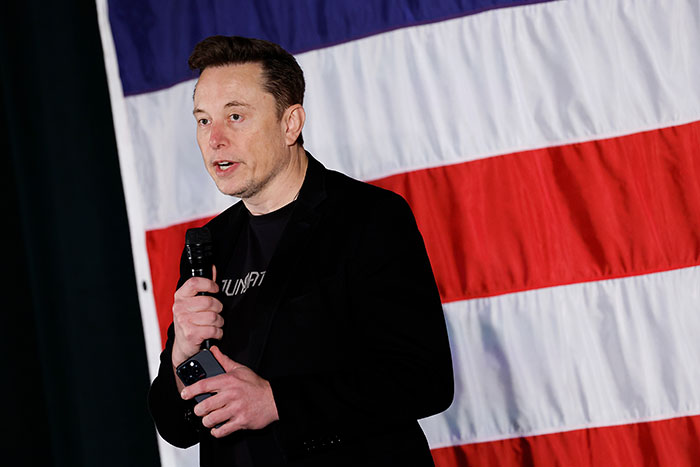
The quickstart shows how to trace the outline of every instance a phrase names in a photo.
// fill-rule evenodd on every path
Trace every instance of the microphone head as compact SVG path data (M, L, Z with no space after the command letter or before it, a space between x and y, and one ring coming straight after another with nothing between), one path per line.
M189 263L192 269L192 276L211 278L212 270L213 245L211 234L207 227L188 229L186 233L185 245L186 255Z
M202 227L200 228L191 228L186 231L186 245L206 244L207 243L212 244L212 239L210 231L207 227Z

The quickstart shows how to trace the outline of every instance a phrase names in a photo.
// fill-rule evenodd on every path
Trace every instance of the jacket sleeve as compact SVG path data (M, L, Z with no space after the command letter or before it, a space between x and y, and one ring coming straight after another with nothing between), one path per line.
M436 414L446 409L452 402L454 388L451 355L441 301L423 241L408 204L399 195L387 194L373 205L346 260L347 282L347 332L353 344L335 368L321 374L294 375L270 380L280 419L277 430L288 450L313 437L333 440L355 431L367 432L367 427L381 429Z
M192 413L193 405L191 401L184 401L180 396L177 389L171 358L174 339L174 328L172 322L168 329L166 345L160 356L160 362L158 374L151 385L148 396L148 402L149 410L159 433L165 440L176 447L185 448L192 446L200 441L197 428L199 421ZM184 252L181 261L181 275L176 288L178 288L183 284Z

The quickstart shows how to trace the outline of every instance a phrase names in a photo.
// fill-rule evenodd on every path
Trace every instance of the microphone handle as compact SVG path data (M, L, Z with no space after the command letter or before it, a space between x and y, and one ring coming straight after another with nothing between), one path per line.
M211 264L207 271L205 267L199 268L191 268L191 277L204 277L210 279L214 278L212 277ZM216 340L211 338L207 338L202 342L201 349L209 350L213 344L215 345ZM196 295L210 295L206 292L200 292Z

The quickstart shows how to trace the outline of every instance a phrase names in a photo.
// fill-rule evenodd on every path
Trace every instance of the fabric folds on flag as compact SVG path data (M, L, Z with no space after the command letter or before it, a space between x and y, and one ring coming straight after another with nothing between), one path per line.
M203 166L195 141L191 102L195 78L185 63L194 43L211 34L240 35L273 40L295 54L307 77L305 147L328 167L400 193L410 203L425 241L443 301L455 366L456 400L446 412L421 421L438 467L547 465L596 466L697 465L700 460L700 194L700 3L695 0L603 0L527 1L499 0L243 1L233 4L205 1L175 6L154 0L97 0L150 367L154 376L168 325L185 229L201 225L235 201L218 193ZM163 466L196 465L196 450L179 451L160 440Z

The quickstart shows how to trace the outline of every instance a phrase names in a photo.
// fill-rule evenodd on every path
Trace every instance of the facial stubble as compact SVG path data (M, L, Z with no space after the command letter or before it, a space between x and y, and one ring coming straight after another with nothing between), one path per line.
M283 170L285 166L285 162L282 158L278 158L276 163L270 172L261 180L249 179L245 186L235 192L229 194L240 199L248 199L253 197L259 193L271 183Z

